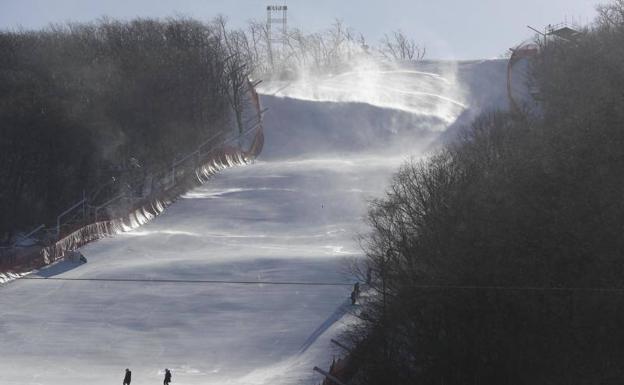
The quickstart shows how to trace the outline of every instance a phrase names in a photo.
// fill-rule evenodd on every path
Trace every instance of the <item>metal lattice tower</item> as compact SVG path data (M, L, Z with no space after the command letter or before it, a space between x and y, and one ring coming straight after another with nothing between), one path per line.
M266 7L267 11L267 32L268 36L269 52L271 64L273 64L273 58L275 54L279 55L279 52L283 50L287 42L287 11L288 9L286 5L269 5ZM274 51L275 46L280 47Z

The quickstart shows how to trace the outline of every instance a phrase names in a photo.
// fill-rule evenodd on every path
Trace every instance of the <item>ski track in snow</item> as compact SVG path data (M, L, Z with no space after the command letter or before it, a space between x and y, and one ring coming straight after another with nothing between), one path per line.
M226 170L207 183L187 193L160 216L144 226L112 238L100 240L80 249L90 262L77 267L63 261L37 273L40 277L248 281L354 282L347 272L347 259L362 256L355 236L367 230L363 220L368 199L381 196L395 168L410 155L420 156L425 148L468 107L465 87L457 78L458 74L487 90L482 81L492 77L488 65L504 77L504 66L484 63L437 71L435 65L394 71L359 70L328 78L291 83L263 82L261 100L269 110L265 117L266 148L254 165ZM3 358L0 363L3 384L108 384L121 382L126 366L133 370L133 385L160 383L165 367L172 369L174 384L219 384L244 385L316 384L323 380L311 370L315 366L327 368L337 351L329 342L354 321L349 300L350 286L324 286L156 283L131 282L18 280L0 287L0 347Z

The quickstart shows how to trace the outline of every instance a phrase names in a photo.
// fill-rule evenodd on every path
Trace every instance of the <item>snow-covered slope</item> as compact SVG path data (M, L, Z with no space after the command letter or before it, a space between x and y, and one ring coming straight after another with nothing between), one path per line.
M500 100L497 93L505 88L495 80L505 66L497 62L458 64L427 64L429 68L404 70L400 73L348 74L319 83L332 91L321 95L309 84L264 84L262 101L269 110L265 117L266 148L258 161L249 167L227 170L205 185L188 193L154 221L132 232L94 243L81 250L90 262L80 266L58 264L40 272L36 277L71 279L123 279L127 281L85 280L19 280L0 288L0 369L3 384L120 384L126 367L133 371L133 385L150 384L161 382L164 368L171 368L175 384L313 384L321 381L312 366L328 367L333 352L328 339L336 335L348 322L350 282L346 259L361 256L355 236L367 229L363 223L367 199L381 195L394 169L409 155L418 156L476 100ZM367 83L367 92L359 91L357 78L370 76L378 80ZM313 285L293 283L335 283L339 285ZM483 94L473 95L471 89L481 89ZM169 282L144 282L157 279Z

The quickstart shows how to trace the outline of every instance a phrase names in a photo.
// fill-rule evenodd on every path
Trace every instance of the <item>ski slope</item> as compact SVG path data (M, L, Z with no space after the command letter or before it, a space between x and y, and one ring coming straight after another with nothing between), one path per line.
M396 167L409 156L421 156L449 128L487 106L494 106L504 99L504 61L461 63L427 63L418 68L390 70L365 69L342 75L284 83L264 82L261 89L263 106L270 108L265 117L266 147L254 165L226 170L206 184L186 194L159 217L137 230L90 244L81 250L90 262L77 266L64 262L41 271L32 278L54 278L46 280L20 279L0 288L0 369L3 384L120 384L126 367L133 371L133 385L160 383L166 367L172 370L174 384L318 384L322 379L312 371L313 366L328 367L335 350L328 341L353 321L348 315L352 277L348 271L348 259L362 257L355 235L367 231L363 220L367 200L381 195ZM317 285L296 283L331 283L336 285Z

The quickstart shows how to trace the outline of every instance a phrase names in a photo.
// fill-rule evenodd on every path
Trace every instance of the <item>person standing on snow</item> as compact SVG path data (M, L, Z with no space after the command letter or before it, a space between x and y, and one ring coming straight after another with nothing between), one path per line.
M131 381L131 371L127 368L126 367L125 374L123 381L123 385L130 385Z
M169 369L165 369L165 375L163 384L165 385L169 385L171 381L171 377L172 377L171 373Z

